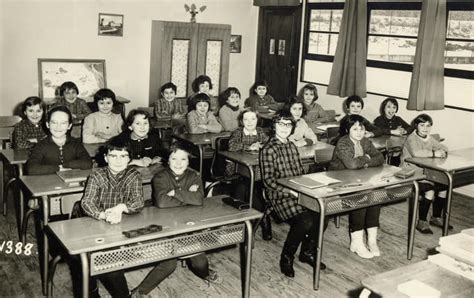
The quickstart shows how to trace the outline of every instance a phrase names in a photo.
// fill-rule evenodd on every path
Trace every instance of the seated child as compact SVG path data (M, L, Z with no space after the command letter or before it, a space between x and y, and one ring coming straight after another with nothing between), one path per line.
M47 136L44 127L43 118L45 110L45 105L39 97L33 96L25 99L22 105L22 111L24 119L15 125L13 132L13 140L12 145L13 149L32 149L36 144Z
M210 77L206 75L199 75L192 83L192 89L194 93L195 94L189 97L187 102L188 108L188 112L191 111L190 107L192 104L192 97L199 93L204 93L208 95L210 99L210 105L209 110L213 112L216 116L218 112L218 99L210 93L210 89L211 91L213 89L213 85Z
M319 231L319 214L303 207L298 204L298 194L294 191L286 188L277 183L278 179L287 177L303 175L304 173L303 166L301 162L299 152L296 146L288 140L294 126L293 116L286 110L280 110L275 116L272 121L272 127L274 134L270 139L263 147L260 152L260 168L263 182L267 197L271 204L275 213L282 221L287 221L290 225L290 229L287 235L282 251L280 259L280 269L282 273L289 277L295 277L295 272L293 266L293 258L301 243L302 244L299 256L300 262L306 263L314 267L316 262L316 257L315 253ZM325 265L321 263L320 268L325 269Z
M395 114L398 112L398 103L396 99L392 97L388 97L381 103L380 110L380 115L374 120L374 124L382 130L382 134L387 135L394 135L399 136L409 134L413 131L412 127L400 117Z
M408 136L404 146L401 159L402 161L402 167L410 167L417 168L416 166L405 161L406 158L413 157L421 157L444 158L447 156L448 148L444 145L440 143L430 135L431 129L433 122L432 118L426 114L420 114L415 118L413 122L415 130ZM420 192L423 197L419 202L419 220L416 229L422 233L427 234L433 234L428 223L427 218L431 203L433 201L433 213L429 224L443 228L442 211L446 212L447 197L446 186L428 181L424 180L419 182ZM449 229L454 228L449 225Z
M204 192L201 178L199 173L188 167L189 163L189 153L178 144L173 144L170 148L170 154L168 160L168 168L164 169L156 174L152 180L153 198L154 204L160 208L166 208L179 207L189 205L194 205L199 206L203 204ZM156 287L168 276L176 269L176 259L172 259L166 261L160 262L145 278L138 287L132 290L132 294L146 295ZM201 278L210 282L221 283L222 279L217 273L209 268L208 259L204 253L201 253L186 259L187 265L194 274Z
M161 97L155 101L154 106L154 112L156 119L171 120L171 124L174 130L178 129L184 126L186 122L186 112L182 103L180 99L176 99L177 89L176 85L171 82L168 82L161 87L160 91Z
M220 95L219 100L221 107L219 111L219 117L224 131L233 131L239 127L238 117L241 112L240 102L241 96L240 92L237 88L233 87L229 87Z
M204 93L199 93L194 95L191 102L189 107L190 111L187 115L187 129L190 134L216 133L222 132L222 126L217 120L213 113L209 111L210 103L210 99L208 95Z
M346 99L345 103L347 110L347 115L340 120L340 124L347 117L350 115L360 115L362 110L364 107L364 101L357 95L352 95ZM371 123L365 118L363 116L363 125L365 128L365 138L376 137L382 135L382 131L376 126ZM339 132L340 137L345 134L342 128Z
M321 123L333 121L323 108L316 102L318 98L318 93L315 85L311 84L306 84L301 90L299 96L301 98L304 100L304 104L307 111L306 115L303 116L308 125L313 129L316 125Z
M102 143L121 133L122 130L123 120L121 115L112 112L114 106L117 104L116 97L113 91L109 89L99 89L94 96L94 103L97 107L98 111L88 115L84 120L82 132L83 136L83 143Z
M277 104L273 97L269 94L269 87L266 81L260 80L254 83L251 88L251 95L245 101L245 107L251 107L255 109L259 112L268 112L268 105L273 104Z
M88 179L87 183L81 203L82 208L86 215L99 220L103 220L111 224L117 224L121 222L123 213L130 214L134 214L140 212L144 206L144 201L141 176L137 170L128 166L130 160L128 144L122 139L114 137L106 145L106 150L105 159L107 163L106 167L95 169ZM129 292L124 272L122 270L99 275L98 278L106 288L112 297L128 297ZM96 278L91 278L90 287L90 292L97 291L97 287ZM80 267L75 270L70 271L77 271L75 278L80 281ZM78 286L76 291L80 291Z
M356 114L352 114L345 117L341 123L341 130L343 133L337 143L329 168L330 170L357 169L380 166L384 163L383 155L377 150L369 139L365 137L364 117ZM380 209L380 205L370 207L356 210L349 213L349 224L351 236L350 250L363 258L372 258L375 256L380 256L380 251L377 245L377 232L379 224ZM367 239L368 250L364 240L364 230L367 230Z
M123 131L118 137L127 141L130 147L130 161L129 165L135 165L141 167L147 167L151 165L161 163L161 158L164 154L164 150L158 131L154 129L150 129L150 116L146 111L134 109L130 111L124 124Z
M313 131L306 122L303 117L306 115L307 110L303 100L295 96L290 99L289 103L285 107L293 117L293 120L296 124L295 128L293 132L288 139L298 147L300 147L315 144L317 141L317 137Z
M63 83L60 87L59 93L60 97L51 107L60 106L66 106L71 112L73 119L72 124L80 123L91 111L84 99L78 97L79 92L78 88L74 82L68 81ZM80 138L81 134L81 130L79 126L74 126L71 134L73 137Z
M72 126L72 115L68 108L63 106L58 106L51 109L48 114L46 125L49 130L50 135L42 140L34 147L26 165L28 175L38 175L53 174L59 171L73 169L88 169L92 168L92 163L91 158L80 140L67 135L68 131Z

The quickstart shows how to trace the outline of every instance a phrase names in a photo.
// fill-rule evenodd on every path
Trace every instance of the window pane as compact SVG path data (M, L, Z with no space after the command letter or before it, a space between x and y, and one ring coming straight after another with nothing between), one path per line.
M463 42L447 41L446 45L445 58L445 67L448 68L467 70L474 71L474 42Z
M368 55L368 59L385 61L403 63L413 63L416 50L416 39L406 38L378 37L380 36L369 36Z
M342 10L311 10L310 27L310 31L322 31L339 32L342 16Z
M418 28L420 17L420 11L389 10L372 10L370 20L369 30L369 34L384 34L395 35L412 36L416 37L418 33Z
M188 65L188 60L190 40L179 40L175 39L172 43L172 55L171 80L177 86L177 90L176 97L187 97L187 87Z
M313 33L310 33L309 39L308 52L310 54L333 55L335 54L337 44L338 34Z
M474 39L474 11L449 11L448 23L447 36L448 38L467 39Z
M213 88L209 92L211 95L216 96L219 94L220 90L220 85L219 87L220 79L221 60L222 48L222 41L216 41L208 40L207 42L206 55L206 59L205 74L210 77L213 84Z

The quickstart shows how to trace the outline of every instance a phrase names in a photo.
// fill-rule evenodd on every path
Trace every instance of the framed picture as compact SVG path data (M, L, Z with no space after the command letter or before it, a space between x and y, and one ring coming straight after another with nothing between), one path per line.
M233 53L241 53L242 39L242 35L231 35L230 42L230 52Z
M71 81L75 83L79 90L78 96L88 101L91 101L96 91L102 88L106 88L106 75L105 60L75 59L38 59L39 98L50 99L59 96L59 88L61 84L67 81Z
M99 13L98 26L98 35L105 36L115 36L119 37L123 36L124 15L117 14L113 14Z

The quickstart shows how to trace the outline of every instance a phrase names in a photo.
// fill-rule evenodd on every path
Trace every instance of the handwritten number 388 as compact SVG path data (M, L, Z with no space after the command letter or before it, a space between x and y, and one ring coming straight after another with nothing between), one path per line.
M13 246L13 241L3 241L3 242L0 246L0 251L1 253L5 247L5 254L9 254L13 252L14 251L16 255L20 255L23 251L23 254L28 256L31 255L31 249L33 246L33 244L29 243L26 244L23 250L23 245L20 241L14 245Z

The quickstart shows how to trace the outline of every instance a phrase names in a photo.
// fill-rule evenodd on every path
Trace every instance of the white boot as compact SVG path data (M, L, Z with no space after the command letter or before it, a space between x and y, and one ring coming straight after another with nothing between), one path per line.
M350 250L355 253L362 258L369 259L373 258L374 256L372 252L368 250L364 242L363 235L364 231L362 230L358 230L360 231L353 232L351 233L351 237Z
M378 257L379 256L381 255L379 248L377 244L377 235L378 227L372 227L367 229L368 237L367 241L368 247L370 251L373 255Z

